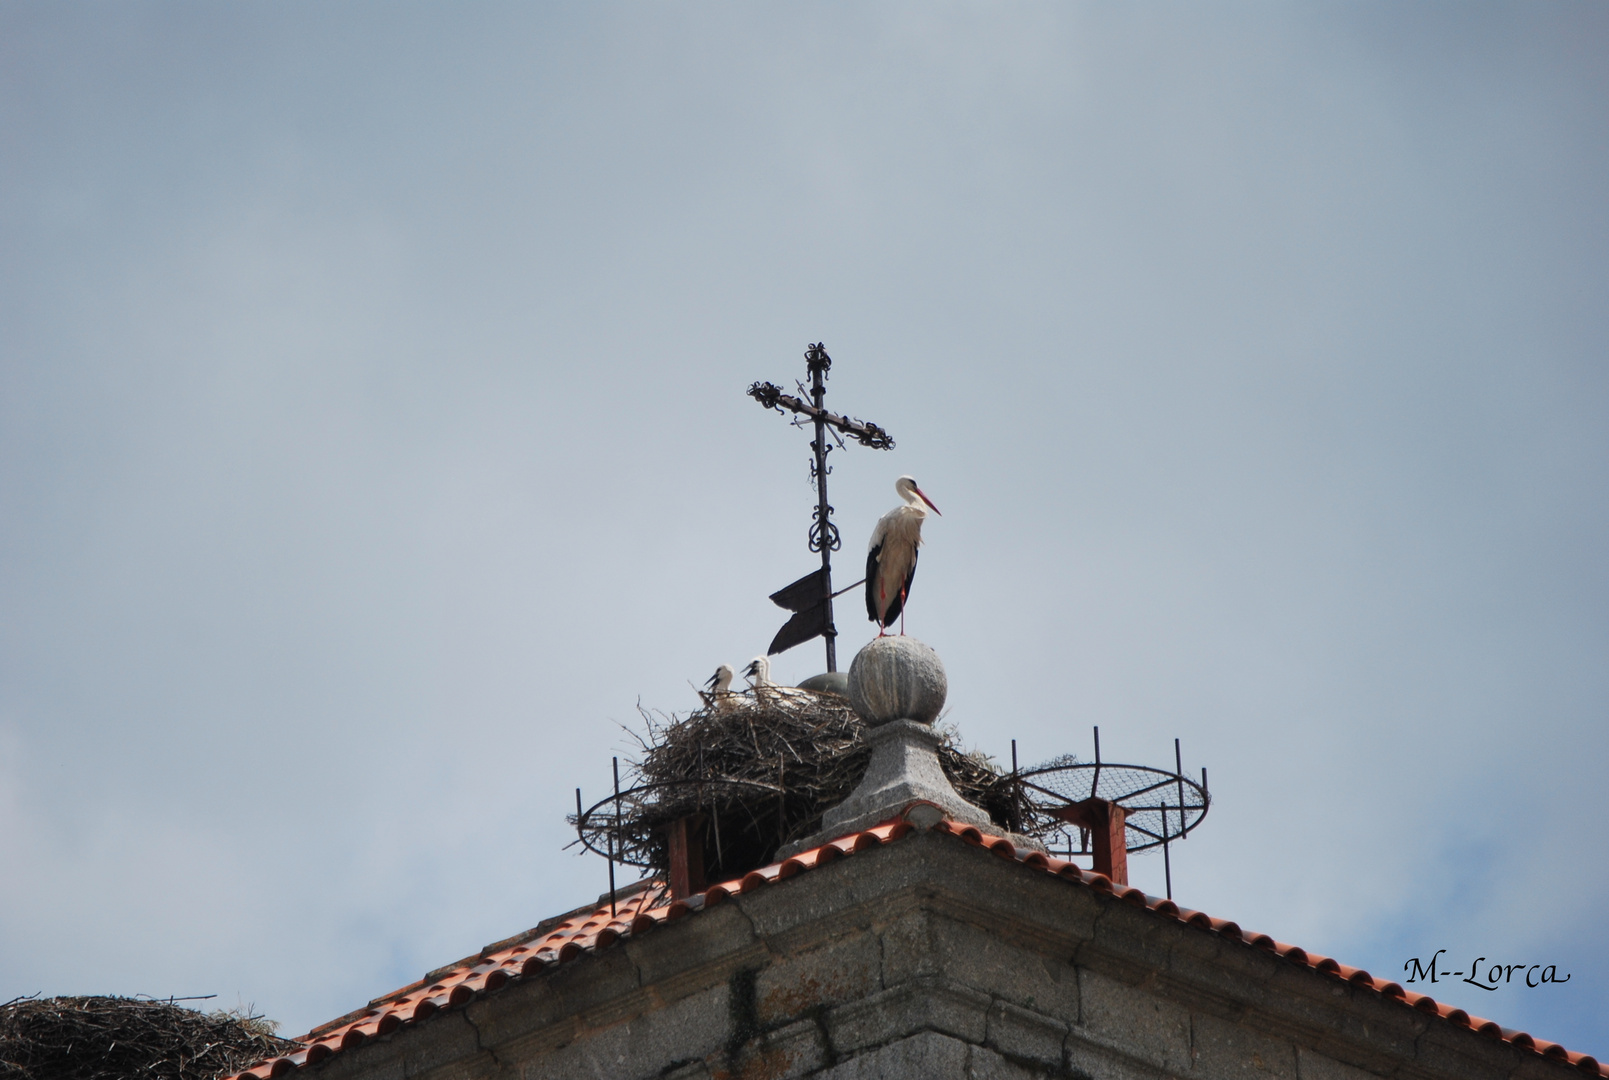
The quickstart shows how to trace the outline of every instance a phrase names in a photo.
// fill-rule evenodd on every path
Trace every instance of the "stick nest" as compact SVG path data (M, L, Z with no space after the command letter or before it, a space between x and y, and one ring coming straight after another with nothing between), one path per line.
M769 863L781 846L820 831L823 812L843 802L862 778L872 753L863 736L864 724L842 696L788 688L769 691L761 697L733 693L684 717L644 710L645 732L633 733L642 748L622 781L623 794L617 812L612 800L589 814L582 830L592 848L603 853L611 846L616 860L665 874L670 863L665 827L680 819L690 819L689 843L702 843L708 881L727 880ZM995 770L985 756L961 750L952 731L941 729L940 764L958 793L1006 828L1012 813L1012 778Z
M91 996L87 997L22 998L0 1005L0 1080L210 1080L291 1050L296 1045L273 1035L276 1025L260 1016L231 1012L204 1013L163 1000Z

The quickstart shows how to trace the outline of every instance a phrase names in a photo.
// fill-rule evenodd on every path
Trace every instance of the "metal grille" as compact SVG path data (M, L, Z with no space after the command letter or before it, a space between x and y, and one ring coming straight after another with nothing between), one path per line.
M1025 830L1041 838L1054 850L1088 851L1087 837L1051 815L1057 809L1097 797L1118 804L1126 810L1127 850L1136 853L1183 837L1197 827L1210 805L1210 797L1204 785L1178 772L1137 765L1080 761L1070 754L1019 773L1025 809Z

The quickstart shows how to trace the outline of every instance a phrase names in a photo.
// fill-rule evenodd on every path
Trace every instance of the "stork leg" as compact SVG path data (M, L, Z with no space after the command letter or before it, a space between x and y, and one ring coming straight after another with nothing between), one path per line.
M905 587L901 587L901 625L900 636L905 636L905 607L907 600L907 591Z

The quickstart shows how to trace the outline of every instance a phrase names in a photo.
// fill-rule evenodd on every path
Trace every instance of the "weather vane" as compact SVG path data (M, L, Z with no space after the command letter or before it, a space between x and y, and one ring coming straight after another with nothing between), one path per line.
M831 520L833 510L827 496L828 455L836 446L845 447L845 435L872 449L893 449L895 440L881 427L831 412L824 407L825 385L832 362L822 343L815 343L804 353L811 385L796 384L801 396L786 395L780 387L769 382L755 382L746 392L761 405L785 415L794 413L793 426L814 425L812 476L817 486L817 503L808 535L809 550L820 553L822 567L769 596L771 600L794 614L778 632L767 650L772 656L819 635L825 638L827 672L836 672L835 627L832 602L831 553L842 547L838 529Z

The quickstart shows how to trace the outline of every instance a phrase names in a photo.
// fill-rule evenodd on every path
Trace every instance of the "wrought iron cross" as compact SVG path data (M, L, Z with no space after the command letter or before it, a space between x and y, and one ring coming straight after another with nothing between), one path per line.
M819 635L825 638L827 671L836 672L835 628L832 603L831 552L842 547L838 529L831 520L833 509L827 497L828 455L834 447L828 440L829 429L839 448L846 445L841 435L847 435L868 447L885 450L894 448L894 439L879 426L827 411L824 405L825 384L832 361L821 343L811 344L805 355L811 386L797 385L801 396L808 394L810 401L783 392L781 387L768 382L755 382L746 392L759 403L786 416L791 410L794 426L814 425L812 476L817 485L817 503L808 535L810 551L820 553L822 567L771 595L770 600L795 613L772 640L767 653L774 655Z

